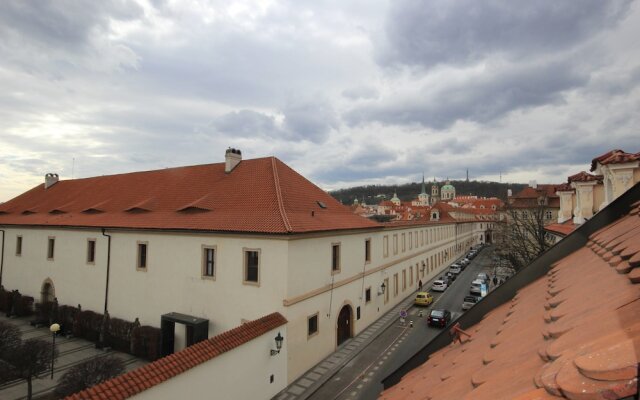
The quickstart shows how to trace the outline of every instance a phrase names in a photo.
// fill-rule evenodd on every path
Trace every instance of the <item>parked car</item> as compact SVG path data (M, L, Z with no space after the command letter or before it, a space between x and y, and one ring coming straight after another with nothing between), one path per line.
M476 296L465 296L462 304L462 308L463 310L467 310L469 309L478 302L481 298Z
M467 258L463 258L463 259L459 261L459 264L464 267L466 267L470 262L471 261Z
M449 286L451 285L453 281L445 274L446 275L441 276L439 279L443 281Z
M483 281L475 279L471 284L470 290L470 294L472 295L479 296L481 295L481 288L483 284L486 284Z
M446 290L448 286L448 283L445 281L441 279L437 279L439 280L434 281L432 286L432 290L442 292Z
M414 302L415 305L424 306L428 306L433 303L433 297L430 293L426 292L418 292L416 295Z
M456 280L457 276L458 275L450 271L449 271L444 275L449 279L450 283L449 284Z
M449 271L455 274L457 274L461 273L462 269L461 266L453 264L449 269Z
M429 316L427 321L429 326L435 326L443 328L449 324L451 320L451 312L447 310L441 309L432 310Z
M486 273L482 272L477 275L477 279L482 280L486 283L489 281L488 275Z

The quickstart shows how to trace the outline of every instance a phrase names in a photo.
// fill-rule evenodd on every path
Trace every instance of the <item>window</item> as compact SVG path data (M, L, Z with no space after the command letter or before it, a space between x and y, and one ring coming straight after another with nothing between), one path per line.
M140 270L146 270L147 266L147 251L148 243L146 242L138 242L137 245L138 252L137 255L137 269Z
M49 237L48 239L47 258L48 260L52 260L54 259L55 247L55 237Z
M401 235L401 240L402 252L405 252L406 250L406 235L407 234L403 233Z
M413 266L410 266L409 281L409 286L413 286Z
M404 291L406 290L407 282L406 269L404 270L402 270L402 291Z
M356 319L359 320L360 320L361 316L361 309L359 305L356 309Z
M387 278L386 277L383 283L385 287L386 290L384 292L384 304L387 304L389 300L389 294L391 290L390 291L389 283L389 279Z
M545 212L545 217L548 221L549 220L553 218L553 214L551 210L549 210Z
M87 263L90 264L94 264L95 262L96 243L96 239L88 239L87 242Z
M393 253L394 255L398 254L398 236L399 235L395 234L393 236Z
M317 313L309 317L308 318L308 337L315 336L318 332L318 313Z
M16 239L16 256L21 256L22 252L22 236L17 236Z
M215 256L216 250L215 246L202 246L202 278L215 278Z
M245 253L244 259L245 257L244 281L246 283L255 284L259 283L259 250L245 250L244 255Z
M340 271L340 244L332 244L332 273L336 273Z
M365 291L365 303L367 303L371 301L371 287L368 287Z
M370 238L365 240L365 262L370 262L371 260L371 240Z
M409 232L409 249L410 251L413 247L413 236L412 232Z
M383 239L383 255L384 257L388 257L389 245L388 240L388 236L384 236Z
M395 298L398 294L399 290L398 274L397 273L393 275L394 281L394 296Z

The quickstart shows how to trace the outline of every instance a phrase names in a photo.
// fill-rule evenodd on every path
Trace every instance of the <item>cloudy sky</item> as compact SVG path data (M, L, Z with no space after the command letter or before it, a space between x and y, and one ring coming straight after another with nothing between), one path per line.
M366 0L218 1L156 0L46 1L2 0L0 6L0 201L5 201L42 182L45 172L56 172L64 179L223 161L226 147L239 147L246 159L274 155L325 189L376 183L402 183L419 180L423 171L427 176L463 178L468 167L472 179L514 181L560 182L570 174L586 169L592 158L613 148L640 152L640 7L637 2L622 0L484 0Z

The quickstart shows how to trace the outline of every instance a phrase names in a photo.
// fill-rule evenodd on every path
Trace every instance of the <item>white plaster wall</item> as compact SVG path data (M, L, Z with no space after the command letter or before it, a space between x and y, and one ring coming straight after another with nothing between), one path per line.
M127 315L129 320L139 316L142 324L159 326L161 314L173 311L210 319L209 335L212 336L237 326L244 320L253 320L281 309L285 282L281 277L285 274L287 262L287 241L244 236L138 233L114 233L112 241L111 283L110 310L112 315ZM260 286L243 283L244 249L260 249ZM216 280L202 279L201 274L203 245L216 246ZM137 241L148 242L147 271L136 270Z
M286 387L287 355L285 345L280 354L270 356L270 349L275 347L274 339L279 331L284 336L286 344L288 334L284 325L243 345L212 359L132 397L139 400L182 399L270 399ZM274 378L274 382L270 383L271 374Z
M237 326L244 320L252 320L282 309L282 299L286 283L284 279L287 263L287 241L260 238L249 236L199 235L168 233L106 231L112 238L108 309L111 316L131 321L138 317L143 325L160 326L160 316L165 313L177 312L210 319L209 335L212 336ZM3 285L8 289L16 289L39 300L42 282L49 277L53 281L56 296L60 304L74 305L81 304L83 309L103 312L105 295L107 240L100 232L64 229L7 229ZM260 286L243 284L244 248L260 249ZM216 245L216 280L201 278L202 245ZM148 242L146 271L138 271L136 267L138 241ZM95 265L86 264L87 237L97 239ZM50 235L56 238L54 262L47 260L47 240ZM176 324L176 351L183 346L185 333L182 325ZM23 237L22 257L15 256L15 238L20 233Z
M106 275L106 238L97 230L64 230L21 228L5 228L6 234L2 285L8 290L18 289L22 294L33 296L38 303L41 299L40 294L44 280L48 278L52 280L59 303L76 306L80 303L83 308L103 312ZM96 261L93 265L86 262L87 238L96 238ZM48 239L51 236L55 237L55 247L53 261L47 259ZM18 235L22 235L22 256L16 256L16 239Z

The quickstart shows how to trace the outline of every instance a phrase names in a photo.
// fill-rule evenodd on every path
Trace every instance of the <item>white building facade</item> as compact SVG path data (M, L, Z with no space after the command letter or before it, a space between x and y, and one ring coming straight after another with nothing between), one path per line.
M346 208L321 195L278 165L282 194L297 199L289 204L286 196L278 200L283 218L290 232L282 232L274 228L268 232L228 231L220 221L209 232L196 225L205 216L224 213L223 208L212 200L209 204L197 193L195 202L189 202L184 222L163 209L161 197L143 202L133 211L112 211L108 205L101 206L93 194L78 210L47 198L50 188L73 190L57 181L47 188L37 188L43 195L26 194L4 204L0 211L0 231L4 240L1 283L7 290L16 289L41 301L56 297L59 304L76 305L98 312L108 311L110 316L159 327L162 315L173 312L208 319L210 337L274 312L282 314L287 321L285 342L287 384L292 381L336 349L345 340L357 334L418 289L418 285L436 276L471 246L478 243L483 230L479 221L454 222L450 220L388 225L356 220ZM174 351L188 344L184 327L176 325ZM254 222L269 218L263 211L247 207L245 212ZM239 213L229 224L240 226L245 222ZM239 167L252 168L254 160L238 161ZM117 184L109 182L115 191L105 197L117 196ZM88 185L100 185L100 176L94 182L83 182ZM219 179L232 179L233 170ZM171 217L176 219L175 226L166 223ZM110 221L120 221L118 226L107 226ZM211 187L224 191L221 183ZM179 224L195 226L190 230ZM316 209L307 210L316 202Z

